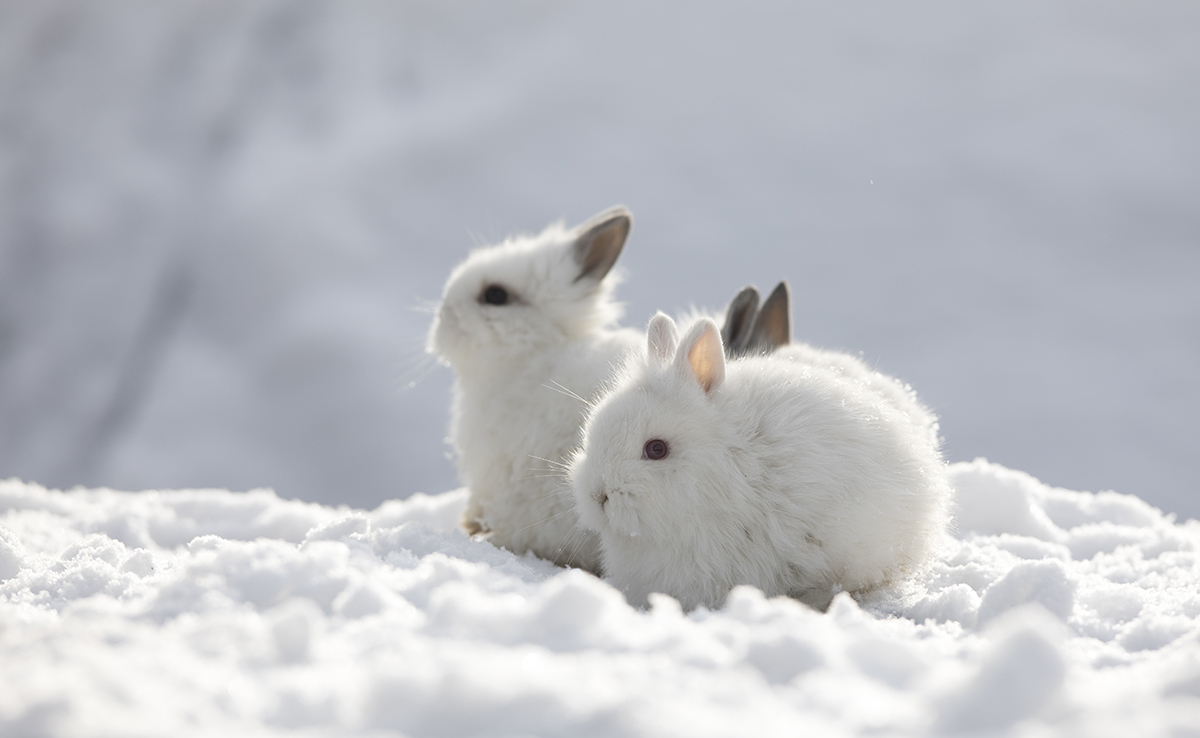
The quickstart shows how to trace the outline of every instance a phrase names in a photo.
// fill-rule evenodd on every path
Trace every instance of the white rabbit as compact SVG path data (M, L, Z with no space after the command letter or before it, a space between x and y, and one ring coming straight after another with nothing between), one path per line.
M599 546L595 533L578 527L573 498L564 481L563 467L579 440L587 405L625 353L642 351L643 337L637 330L614 328L621 309L610 299L615 277L610 273L630 232L633 218L625 208L615 206L571 231L555 224L533 238L516 238L475 252L453 270L428 337L428 350L453 368L456 376L450 436L458 458L460 477L471 493L460 523L469 534L485 534L491 542L520 554L529 551L554 562L599 571ZM749 341L752 323L730 330Z
M789 595L823 609L838 590L861 591L912 572L926 560L947 523L951 489L934 435L885 397L850 374L815 363L764 356L726 363L719 331L712 320L696 321L680 343L674 322L661 312L649 322L647 355L631 357L585 423L583 444L572 459L570 473L581 523L600 534L605 575L636 605L644 605L650 592L662 592L677 598L685 608L720 606L733 585L756 585L768 595Z
M745 287L730 303L721 333L726 355L733 358L770 354L776 358L828 369L877 393L921 427L938 443L938 425L936 417L920 403L911 387L866 365L861 359L843 352L816 348L808 344L791 342L790 291L784 280L778 284L759 309L757 290L752 286Z

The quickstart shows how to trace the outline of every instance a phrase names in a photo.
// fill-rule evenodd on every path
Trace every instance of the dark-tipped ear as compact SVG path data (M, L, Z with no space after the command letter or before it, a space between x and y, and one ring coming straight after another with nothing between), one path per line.
M781 281L763 303L757 315L748 343L750 350L769 353L780 346L789 344L791 340L790 309L790 291L786 281Z
M727 357L733 357L744 353L750 339L751 333L758 307L760 296L758 290L751 285L744 288L732 299L727 308L724 324L721 331L721 335Z
M616 206L597 215L578 228L580 233L574 244L574 258L580 270L575 282L586 277L599 281L603 279L614 265L622 250L632 226L632 214L623 206Z
M725 359L719 331L711 319L705 318L693 325L681 343L676 359L677 367L687 376L691 376L708 395L721 386L725 377Z
M659 311L651 320L647 329L648 355L662 365L667 365L675 354L678 344L678 334L675 322L669 316Z

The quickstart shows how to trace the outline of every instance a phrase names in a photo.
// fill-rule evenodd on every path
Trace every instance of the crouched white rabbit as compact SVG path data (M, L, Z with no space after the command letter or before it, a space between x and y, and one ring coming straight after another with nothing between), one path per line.
M645 604L650 593L661 592L677 598L685 608L720 606L733 585L753 584L769 596L788 595L822 609L837 591L862 591L913 572L928 559L946 525L952 492L927 413L914 416L890 394L818 355L811 361L759 355L726 364L720 332L710 319L695 322L680 343L674 321L660 313L648 325L648 353L629 359L585 423L583 444L572 459L570 474L580 521L600 535L605 576L636 605Z

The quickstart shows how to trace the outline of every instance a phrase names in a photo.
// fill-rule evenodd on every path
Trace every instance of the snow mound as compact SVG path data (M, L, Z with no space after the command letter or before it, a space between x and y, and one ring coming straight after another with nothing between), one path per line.
M466 493L414 497L366 511L281 500L271 492L52 490L12 480L0 483L0 721L2 735L412 735L416 736L803 735L1172 735L1200 726L1200 523L1178 523L1135 497L1051 489L1025 474L979 460L951 467L959 497L958 524L938 561L914 580L858 598L840 594L826 614L741 587L721 610L684 613L672 599L656 596L649 611L634 611L612 587L582 571L567 571L469 539L453 527Z

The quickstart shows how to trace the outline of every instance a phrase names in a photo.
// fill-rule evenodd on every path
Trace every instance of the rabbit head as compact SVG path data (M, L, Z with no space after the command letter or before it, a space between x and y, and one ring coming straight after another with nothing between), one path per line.
M631 230L632 218L628 210L619 206L603 212L572 230L558 224L549 227L537 236L518 238L472 252L450 275L427 341L427 349L461 373L487 369L498 363L533 355L549 346L578 338L616 321L620 316L620 306L611 300L611 291L617 280L611 271Z
M633 537L644 535L655 540L688 540L700 532L695 529L695 516L680 513L710 497L722 495L728 475L729 441L719 412L710 397L721 390L725 375L725 358L719 330L710 318L695 322L681 343L674 321L660 312L650 322L647 333L647 354L629 359L637 364L619 374L620 385L601 399L585 426L584 443L573 459L572 476L581 523L597 532Z

